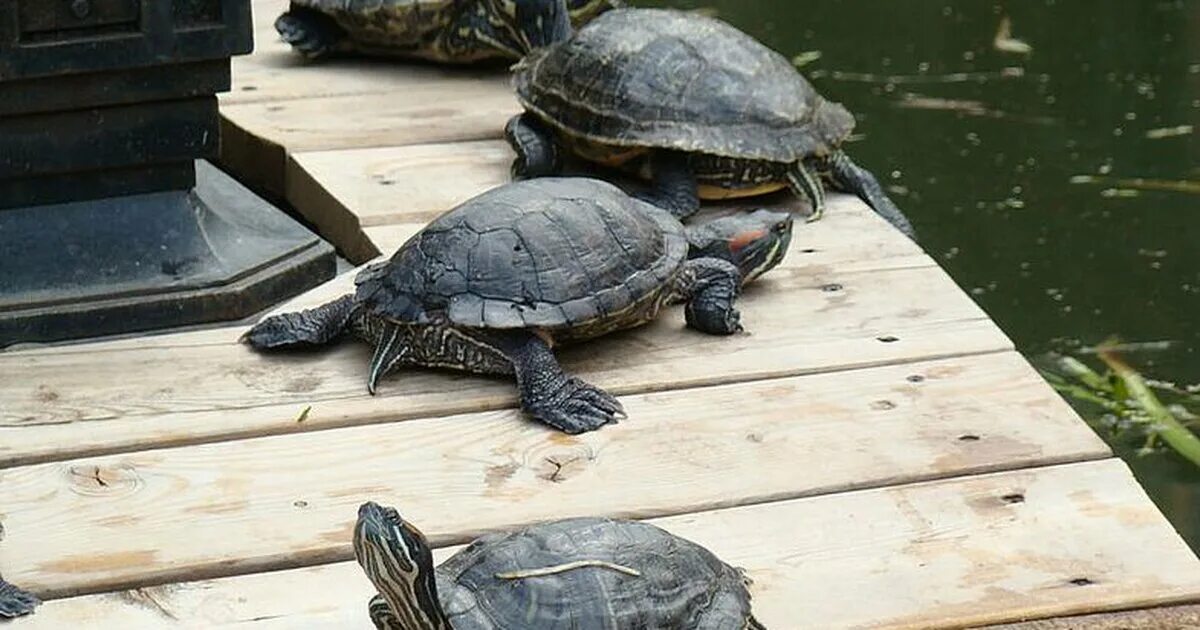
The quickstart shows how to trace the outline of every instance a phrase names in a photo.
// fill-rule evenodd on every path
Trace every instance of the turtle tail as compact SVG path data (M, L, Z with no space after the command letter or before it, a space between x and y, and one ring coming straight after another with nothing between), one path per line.
M745 628L745 630L766 630L765 626L755 618L752 615L747 621Z
M42 602L36 596L0 578L0 620L14 618L30 614Z
M297 312L274 315L262 320L241 337L241 341L259 349L283 347L298 345L319 345L327 343L345 332L356 311L352 295L346 295L334 301L315 308Z
M316 59L327 55L335 50L338 44L345 36L345 31L329 16L309 8L298 7L293 4L288 11L279 16L273 24L283 41L289 44L297 51L309 59Z
M911 239L916 241L916 233L910 221L888 196L874 176L867 170L854 163L844 152L839 150L826 157L825 165L835 186L856 195L870 206L876 213Z

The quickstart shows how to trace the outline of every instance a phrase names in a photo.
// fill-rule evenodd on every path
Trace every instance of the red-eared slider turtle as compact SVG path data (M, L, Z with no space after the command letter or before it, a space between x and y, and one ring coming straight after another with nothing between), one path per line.
M822 98L788 60L726 23L697 14L671 10L619 9L602 15L569 38L529 54L515 67L514 86L526 113L511 120L505 131L518 156L512 167L516 178L541 176L558 171L560 146L589 161L628 169L655 181L654 202L685 218L699 207L699 198L723 198L756 195L788 187L811 202L814 219L823 212L822 174L839 187L857 194L896 227L912 237L912 227L869 172L854 164L839 147L854 127L854 117L841 105Z
M516 532L483 536L436 567L423 534L394 510L368 502L360 508L353 541L356 558L379 593L369 603L370 616L379 630L522 630L558 628L580 630L654 629L659 630L763 630L752 614L747 577L701 546L646 523L598 518L575 518L538 524Z
M243 338L257 348L326 343L348 330L376 346L368 377L368 390L373 394L380 376L398 365L418 365L516 377L522 408L531 416L570 434L596 429L622 415L621 405L609 394L561 371L551 348L643 324L655 317L664 304L683 301L689 326L710 334L729 334L742 329L733 302L741 286L781 261L790 239L790 214L765 211L725 218L702 227L687 228L659 207L632 198L604 181L580 178L546 178L505 185L480 195L439 217L404 244L388 261L371 266L358 274L355 293L312 310L269 317L252 328Z
M32 613L37 606L41 603L39 599L31 593L19 588L0 577L0 620L18 617Z
M573 23L577 26L617 4L618 0L292 0L289 9L276 20L275 27L285 42L307 57L316 58L331 53L353 53L378 56L417 58L446 63L470 63L492 59L516 60L531 50L569 37Z

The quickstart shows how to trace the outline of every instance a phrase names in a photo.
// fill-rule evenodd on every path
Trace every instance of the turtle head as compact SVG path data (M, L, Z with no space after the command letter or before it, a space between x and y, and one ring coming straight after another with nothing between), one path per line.
M520 57L533 50L567 39L572 33L570 14L565 0L484 0L491 14L498 23L494 33L497 41L493 44Z
M742 285L747 284L774 267L784 258L790 243L793 224L792 214L761 209L751 213L731 215L704 223L688 226L687 233L690 246L689 258L710 257L720 258L736 264L742 274Z
M415 620L414 630L449 630L450 626L438 599L432 553L422 532L402 518L394 508L384 507L368 501L360 507L353 537L353 545L356 559L385 601L399 618Z

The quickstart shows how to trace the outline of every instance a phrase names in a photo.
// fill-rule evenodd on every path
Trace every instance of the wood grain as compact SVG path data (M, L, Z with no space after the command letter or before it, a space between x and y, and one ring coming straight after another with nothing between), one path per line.
M287 196L300 213L354 262L362 263L381 252L390 253L402 243L389 238L375 244L366 233L387 234L380 226L425 223L466 200L509 181L509 165L514 154L503 141L467 142L293 154L289 162ZM807 206L788 193L724 204L709 204L695 220L766 206L798 215L794 236L797 243L789 262L793 264L833 253L829 261L849 269L932 264L917 245L894 230L858 199L841 193L828 196L828 210L821 222L804 223Z
M781 264L781 268L792 268L804 273L819 273L832 269L860 272L882 269L935 267L936 263L910 241L889 229L879 229L886 224L858 199L844 195L831 195L826 201L832 209L820 222L796 224L789 254ZM207 330L201 332L150 334L129 338L72 343L0 350L0 356L7 352L34 351L40 354L63 352L90 352L145 347L179 347L228 343L237 334L219 330ZM315 306L344 294L352 287L355 270L283 303L267 312L282 312ZM424 224L402 223L365 228L364 236L370 240L371 251L381 250L390 255ZM730 207L705 208L695 220L704 221L728 212ZM774 208L795 208L785 203Z
M952 475L1108 456L1107 448L1014 352L904 366L623 397L629 418L618 425L576 438L557 433L506 410L55 462L0 471L7 536L0 555L6 578L54 594L211 574L301 564L347 555L345 532L358 502L374 496L404 502L412 517L439 543L460 542L480 531L548 518L597 512L645 517ZM328 422L341 406L314 405L305 422ZM243 421L248 413L241 410L223 422ZM987 405L975 397L989 391ZM297 408L287 418L295 426Z
M370 348L355 340L312 352L258 353L236 342L242 328L189 333L220 344L176 346L115 344L105 349L84 346L50 352L31 351L0 354L0 454L0 466L102 452L318 428L323 414L298 427L293 418L306 406L354 410L336 414L336 425L512 407L515 392L510 382L420 369L400 371L384 380L378 397L367 396L364 383ZM678 307L671 309L649 325L558 352L566 368L610 390L623 394L742 381L1010 349L1012 344L939 269L923 268L850 273L814 268L778 269L749 288L739 303L748 333L727 337L708 337L684 327ZM326 284L321 301L338 294L337 285ZM897 286L906 287L913 295L896 293Z
M769 628L943 628L1179 601L1200 596L1200 566L1118 460L1093 462L877 489L691 514L655 520L657 524L709 547L726 561L747 568L753 580L754 611ZM308 628L370 628L364 608L371 588L355 563L345 563L48 602L37 615L12 624L18 630L70 627L99 623L132 630L178 624L197 627ZM434 555L439 561L455 549L439 549Z

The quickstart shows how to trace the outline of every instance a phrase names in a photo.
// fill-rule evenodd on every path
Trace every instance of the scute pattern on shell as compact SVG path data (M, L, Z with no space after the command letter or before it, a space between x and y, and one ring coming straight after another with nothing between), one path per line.
M355 300L375 315L402 322L423 323L443 320L461 326L495 328L552 328L573 326L617 311L661 289L685 261L688 246L681 225L667 213L649 204L628 197L617 187L597 180L545 178L507 185L481 194L436 219L402 246L389 261L369 267L358 276Z
M739 158L791 163L807 155L822 154L845 139L854 126L853 116L843 107L820 96L787 59L738 30L718 20L673 10L619 9L605 13L564 42L531 53L518 67L513 80L521 104L567 133L618 146L647 146Z
M577 518L536 525L521 531L483 537L444 562L437 570L440 598L453 626L464 630L536 628L540 629L611 630L626 628L744 629L750 616L750 596L741 573L702 547L649 524L600 518ZM535 578L497 579L495 574L556 566L574 560L602 560L639 571L639 577L606 568L588 567Z
M292 4L317 10L330 16L360 44L378 45L387 48L421 45L426 35L444 28L452 18L457 4L456 0L292 0Z

